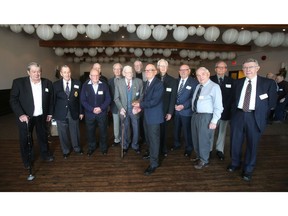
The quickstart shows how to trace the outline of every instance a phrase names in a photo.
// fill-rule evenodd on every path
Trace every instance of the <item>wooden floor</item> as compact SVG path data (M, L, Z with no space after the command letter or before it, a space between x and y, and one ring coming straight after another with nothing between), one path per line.
M214 152L213 156L210 162L210 166L202 170L198 170L194 169L192 162L183 156L184 150L183 148L174 152L169 152L168 157L161 162L161 166L150 176L144 176L143 173L150 161L143 160L142 155L138 155L133 151L129 151L127 155L123 158L120 157L120 147L111 147L113 141L111 124L109 127L109 150L107 156L103 156L98 148L91 157L86 156L87 148L85 137L84 122L81 123L82 144L86 154L80 156L72 153L68 159L63 159L58 137L52 137L50 147L54 153L55 161L51 163L42 162L38 156L33 168L33 173L36 178L32 181L27 181L28 172L24 168L20 158L19 146L17 138L18 132L14 125L13 118L4 117L0 117L1 134L0 139L0 192L7 192L109 192L226 192L288 192L288 132L287 123L268 125L264 135L262 137L259 147L257 163L253 178L251 182L246 182L240 179L240 171L235 173L227 173L226 168L229 163L229 132L226 139L225 161L219 161ZM172 146L172 138L171 125L169 136L168 146ZM35 144L36 156L39 154L37 142ZM9 125L13 128L8 129L4 126Z

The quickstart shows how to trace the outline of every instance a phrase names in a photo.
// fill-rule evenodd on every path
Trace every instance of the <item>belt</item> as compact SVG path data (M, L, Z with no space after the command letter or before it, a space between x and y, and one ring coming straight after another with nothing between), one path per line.
M204 113L194 112L194 114L213 114L211 113Z
M243 109L237 108L237 110L248 113L252 113L256 110L252 110L244 111Z

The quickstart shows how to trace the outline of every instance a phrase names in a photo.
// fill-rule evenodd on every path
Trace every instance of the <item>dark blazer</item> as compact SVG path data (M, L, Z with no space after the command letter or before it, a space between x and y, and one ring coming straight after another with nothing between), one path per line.
M23 78L18 78L13 81L12 88L10 94L10 105L13 111L16 115L18 117L19 117L24 114L32 117L33 116L34 108L34 103L31 84L30 81L30 77L21 77ZM49 79L41 78L42 92L42 100L43 116L52 115L53 111L53 88L52 83Z
M96 107L100 107L102 111L99 115L105 115L107 114L107 110L111 101L111 99L108 85L104 82L99 81L99 84L97 93L95 94L93 87L89 79L82 86L80 100L83 107L84 108L85 116L88 119L92 119L97 115L93 113L93 109Z
M72 118L75 120L79 119L79 115L84 113L83 112L82 107L80 101L81 86L81 82L77 80L71 79L71 88L69 97L66 95L63 84L63 79L61 79L53 83L54 95L54 105L53 118L57 120L65 120L68 110L69 109Z
M116 81L114 76L112 79L111 77L108 81L109 89L111 98L110 109L112 113L116 114L118 113L118 109L113 99L114 98L115 90L115 83ZM121 79L120 77L119 79Z
M198 81L195 79L189 76L188 79L187 79L179 97L179 103L176 105L181 105L181 103L184 107L184 109L180 111L174 111L178 114L184 116L192 116L192 100L193 94L198 84ZM181 81L181 78L179 78L177 83L177 93L178 91L179 82ZM177 94L176 97L177 99Z
M164 88L163 84L160 80L155 77L154 78L147 89L147 83L148 81L145 82L144 87L144 94L143 99L140 103L141 110L142 109L144 109L144 119L148 125L151 124L159 124L164 122L163 105L163 98Z
M224 120L230 120L231 116L231 110L232 96L234 84L234 79L230 78L232 77L224 76L223 83L224 84L220 85L217 75L214 75L210 77L211 80L219 85L221 89L222 97L222 102L224 110L223 111L221 115L221 119Z
M255 109L254 114L256 122L257 125L260 132L263 132L266 126L268 117L269 117L270 110L276 106L277 94L275 83L273 80L259 76L258 75L257 80L256 98L255 105ZM234 116L233 113L237 111L237 107L240 99L242 89L246 78L245 78L240 79L235 81L235 85L232 102L232 115L231 120Z
M164 115L169 114L173 115L175 108L176 99L177 91L177 80L171 76L166 73L166 74L164 77L163 85L164 85L163 103L163 107ZM161 78L160 74L158 74L155 76L161 80Z

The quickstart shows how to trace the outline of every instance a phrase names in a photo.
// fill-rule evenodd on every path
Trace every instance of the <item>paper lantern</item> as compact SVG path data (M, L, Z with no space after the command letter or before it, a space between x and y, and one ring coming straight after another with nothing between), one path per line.
M101 53L105 50L104 49L100 47L99 49L98 47L98 52Z
M83 56L83 52L82 48L76 48L75 53L75 55L79 57Z
M153 54L153 50L150 48L146 48L148 49L145 49L144 53L146 57L151 57Z
M80 24L78 25L77 26L77 30L79 34L84 34L86 32L86 28L85 25L81 24Z
M219 58L223 60L227 59L228 55L226 52L222 52L222 54L221 52Z
M133 24L128 24L126 28L129 33L134 33L136 30L136 26Z
M167 36L168 32L166 28L165 27L161 25L157 25L153 30L152 35L155 40L160 41L164 40Z
M272 38L270 44L269 42L269 46L273 47L277 47L281 45L284 42L285 38L285 34L282 32L276 32L272 34Z
M35 31L35 27L34 29L33 25L27 24L29 25L24 25L23 29L26 33L31 34L33 34Z
M134 52L135 56L139 57L142 56L143 52L143 50L139 48L136 48Z
M233 29L229 29L224 32L222 36L222 38L223 42L227 44L231 44L235 42L236 42L236 41L238 38L238 32L237 30L232 28Z
M120 57L119 60L122 64L123 63L126 61L126 58L124 57Z
M69 48L64 48L64 53L68 53L69 52Z
M53 32L56 34L60 34L61 32L62 27L58 24L54 24L52 27Z
M212 26L208 28L207 28L204 34L204 38L208 41L216 41L218 38L220 34L220 31L218 27Z
M288 34L285 34L285 37L283 43L281 45L285 47L288 47Z
M64 49L59 47L58 46L55 50L55 54L58 56L63 56L64 54Z
M117 47L115 47L114 50L114 52L118 53L119 52L119 48Z
M83 52L86 53L88 53L88 48L83 48Z
M190 50L188 53L188 57L191 59L195 58L196 56L196 52L194 50Z
M188 31L186 27L184 26L180 26L174 29L176 30L173 31L173 35L174 39L180 42L185 40L188 36Z
M252 40L254 40L258 37L259 33L258 31L252 31L251 35L252 33Z
M88 37L92 39L96 39L100 37L101 35L101 28L96 24L90 24L88 25L87 25L86 29L86 33Z
M142 25L138 26L136 33L138 37L139 38L143 40L144 40L148 39L151 35L151 29L148 25L144 24L140 24Z
M227 55L228 60L231 60L236 58L236 53L234 52L229 52Z
M134 53L135 48L134 50L134 48L129 48L129 52L132 53Z
M182 58L186 58L188 55L188 51L184 49L179 52L179 56Z
M165 57L169 57L171 54L171 50L169 49L164 49L163 52L163 56Z
M94 56L97 54L97 50L94 48L89 48L88 53L89 55L93 57Z
M63 25L61 30L62 36L68 40L72 40L76 38L78 34L77 29L74 25L68 24L64 24L66 25Z
M49 40L53 38L54 34L54 32L53 32L51 27L47 25L39 25L37 29L36 28L36 32L39 38L41 38L43 40Z
M206 51L202 51L200 55L200 58L203 59L207 59L208 57L208 52Z
M163 53L163 49L158 49L158 54L162 54Z
M74 48L69 48L69 53L74 53L75 52Z
M80 62L80 58L76 57L73 58L75 59L73 59L75 63L79 63Z
M105 49L105 52L107 56L112 56L114 53L114 49L111 47L109 47Z
M110 27L111 31L114 32L118 32L119 30L119 25L117 24L111 24Z
M114 57L113 60L115 62L119 62L119 57Z
M126 47L122 47L121 50L123 53L127 52L127 48Z
M104 58L102 56L98 58L99 63L103 63L104 62Z
M216 56L215 52L209 52L208 55L207 59L208 58L210 60L212 60L216 58Z
M196 33L196 27L192 26L191 25L188 29L188 35L191 36L195 35Z
M105 57L104 60L105 63L109 63L110 62L110 58L109 57Z
M101 31L105 33L109 32L110 29L109 24L102 24L101 27Z
M19 25L10 25L11 32L12 31L15 33L20 33L22 31L22 27Z
M86 59L85 57L85 62L90 63L92 61L91 57L87 57Z
M239 45L243 45L247 44L251 41L252 37L251 32L247 30L243 30L239 32L237 41L235 42Z
M271 42L272 37L271 33L267 32L261 32L258 36L254 41L254 44L260 47L263 47L267 45Z
M205 28L201 26L197 28L196 33L197 36L201 36L204 35L205 31Z

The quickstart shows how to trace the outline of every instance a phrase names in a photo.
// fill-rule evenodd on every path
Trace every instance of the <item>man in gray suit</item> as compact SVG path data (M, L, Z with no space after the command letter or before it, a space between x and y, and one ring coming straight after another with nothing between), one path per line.
M134 115L133 111L132 102L141 100L143 95L143 81L137 78L133 78L133 72L132 67L127 65L123 69L123 74L124 78L120 79L115 85L115 89L114 100L115 103L118 108L119 112L124 118L124 140L123 144L124 154L126 154L128 150L130 142L129 132L130 130L130 123L133 131L133 136L131 145L134 150L137 154L141 154L140 149L138 142L139 134L139 118L140 113Z

